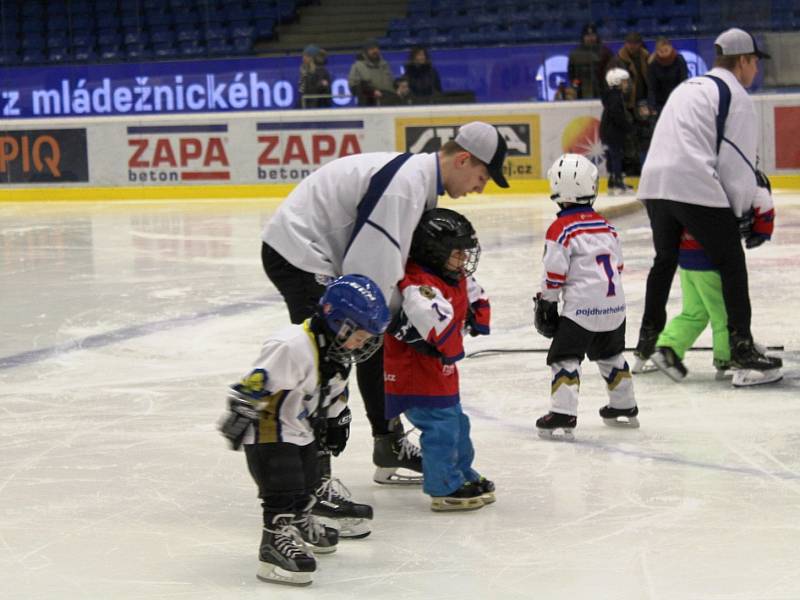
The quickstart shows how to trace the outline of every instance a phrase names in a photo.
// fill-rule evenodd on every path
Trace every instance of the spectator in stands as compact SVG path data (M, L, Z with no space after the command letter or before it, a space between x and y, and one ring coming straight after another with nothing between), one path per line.
M643 44L643 38L639 32L629 32L625 38L625 43L618 53L616 59L621 66L630 73L630 85L625 97L625 106L635 123L641 118L638 109L639 102L648 98L647 83L647 72L649 53ZM639 175L642 163L640 159L643 140L639 139L639 135L644 129L634 126L626 137L623 161L623 171L628 175Z
M416 46L411 49L409 56L409 61L405 66L405 74L408 80L410 91L416 99L431 97L442 93L441 81L438 73L436 69L432 64L428 51L422 47Z
M409 80L406 76L402 76L394 80L394 93L390 94L385 94L381 103L384 106L394 106L411 105L415 103L415 99L412 94L409 84Z
M577 100L577 89L565 81L561 81L558 86L553 99L555 101L560 101Z
M630 85L626 100L626 105L632 112L640 100L647 100L648 96L647 79L649 51L644 47L642 35L637 32L631 32L626 35L624 45L619 51L617 56L622 65L629 73L631 78Z
M673 89L688 77L688 69L685 59L675 49L667 38L662 36L657 38L654 53L650 55L647 74L648 104L650 108L657 116L661 111Z
M570 84L576 89L578 98L600 98L603 90L605 74L612 56L611 51L603 45L597 33L596 26L590 23L585 26L581 32L581 44L570 53L568 65L568 76Z
M394 79L390 66L382 57L378 43L374 40L369 40L364 46L356 61L352 64L348 77L348 83L352 94L357 97L360 106L373 106L380 105L385 92L393 93Z
M330 107L332 103L330 98L331 90L331 75L326 67L327 59L327 54L324 49L312 44L305 48L302 55L302 63L300 69L300 78L298 88L301 108L317 108ZM318 98L312 97L308 99L308 95L314 96L319 95L328 95L328 97Z

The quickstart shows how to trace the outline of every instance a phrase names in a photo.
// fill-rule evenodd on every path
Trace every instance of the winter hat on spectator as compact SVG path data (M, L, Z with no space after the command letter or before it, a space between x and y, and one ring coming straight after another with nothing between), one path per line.
M744 30L737 28L732 28L725 31L718 36L714 43L717 51L717 55L726 56L751 54L755 54L757 57L767 59L771 58L769 54L763 52L759 49L753 36Z
M309 44L303 49L303 54L313 57L317 56L322 50L321 48L313 44Z
M486 165L491 178L500 187L508 189L509 185L503 174L503 164L507 151L507 145L502 135L493 125L479 121L474 121L461 126L455 139L456 143Z

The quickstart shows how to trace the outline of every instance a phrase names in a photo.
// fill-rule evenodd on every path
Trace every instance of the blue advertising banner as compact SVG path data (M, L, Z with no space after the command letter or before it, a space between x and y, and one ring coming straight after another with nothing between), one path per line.
M215 60L32 67L0 68L0 117L5 118L39 118L168 114L288 109L298 106L299 57L276 57ZM566 80L567 56L576 44L561 44L436 50L431 52L433 63L439 71L445 91L472 91L480 103L551 100L559 82ZM713 58L713 38L677 40L673 42L686 58L692 74L704 74ZM333 95L348 95L347 77L354 55L330 55L328 67L334 79ZM384 56L398 77L409 55L404 52L385 52ZM335 106L354 106L354 101L351 97L334 98ZM609 43L608 47L615 53L622 44Z

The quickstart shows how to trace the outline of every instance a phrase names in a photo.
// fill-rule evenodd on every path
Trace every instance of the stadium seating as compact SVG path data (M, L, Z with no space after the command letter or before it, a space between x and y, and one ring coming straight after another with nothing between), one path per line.
M298 7L310 0L138 0L134 2L126 0L27 0L23 2L4 2L0 23L0 66L58 63L109 62L115 61L236 56L251 54L254 41L274 38L276 25L296 20ZM444 37L434 37L436 43L445 42Z
M0 65L151 60L251 55L254 42L273 39L277 25L297 19L297 8L312 0L69 0L27 0L23 2L4 2L0 27ZM584 24L594 22L604 40L619 40L632 30L651 38L662 34L670 37L712 35L729 26L742 26L752 30L794 31L800 28L800 0L723 0L717 1L677 0L535 0L408 0L406 18L392 20L379 44L386 49L406 49L417 44L433 47L504 45L552 42L575 43Z

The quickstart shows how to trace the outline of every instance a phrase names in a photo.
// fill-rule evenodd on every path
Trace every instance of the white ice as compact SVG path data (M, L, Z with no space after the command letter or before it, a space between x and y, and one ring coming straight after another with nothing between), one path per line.
M0 204L0 591L3 600L332 598L453 599L800 599L800 332L800 196L778 192L775 241L747 253L756 340L784 347L785 381L770 387L737 390L714 380L710 351L689 352L687 381L676 385L658 372L634 378L642 428L628 431L605 427L596 412L605 402L605 386L594 365L585 362L575 443L543 441L535 436L534 419L547 411L550 377L543 352L499 354L461 361L463 404L471 418L477 469L497 483L497 503L474 513L434 514L420 488L388 488L372 483L371 437L357 389L353 386L354 425L349 447L333 468L359 501L374 504L373 534L364 540L343 541L335 554L322 557L312 587L293 590L255 580L261 514L243 454L229 451L214 427L223 410L226 386L247 370L265 336L289 321L282 301L261 270L258 233L277 201L216 201ZM540 282L543 235L556 209L545 197L503 197L445 203L466 213L478 230L484 250L477 275L493 298L493 335L468 341L470 352L483 349L545 349L548 342L533 331L530 299ZM613 219L621 232L626 259L624 283L628 301L628 345L635 345L652 249L645 213L639 211ZM676 278L670 309L675 314L681 297ZM711 345L708 332L697 343Z

